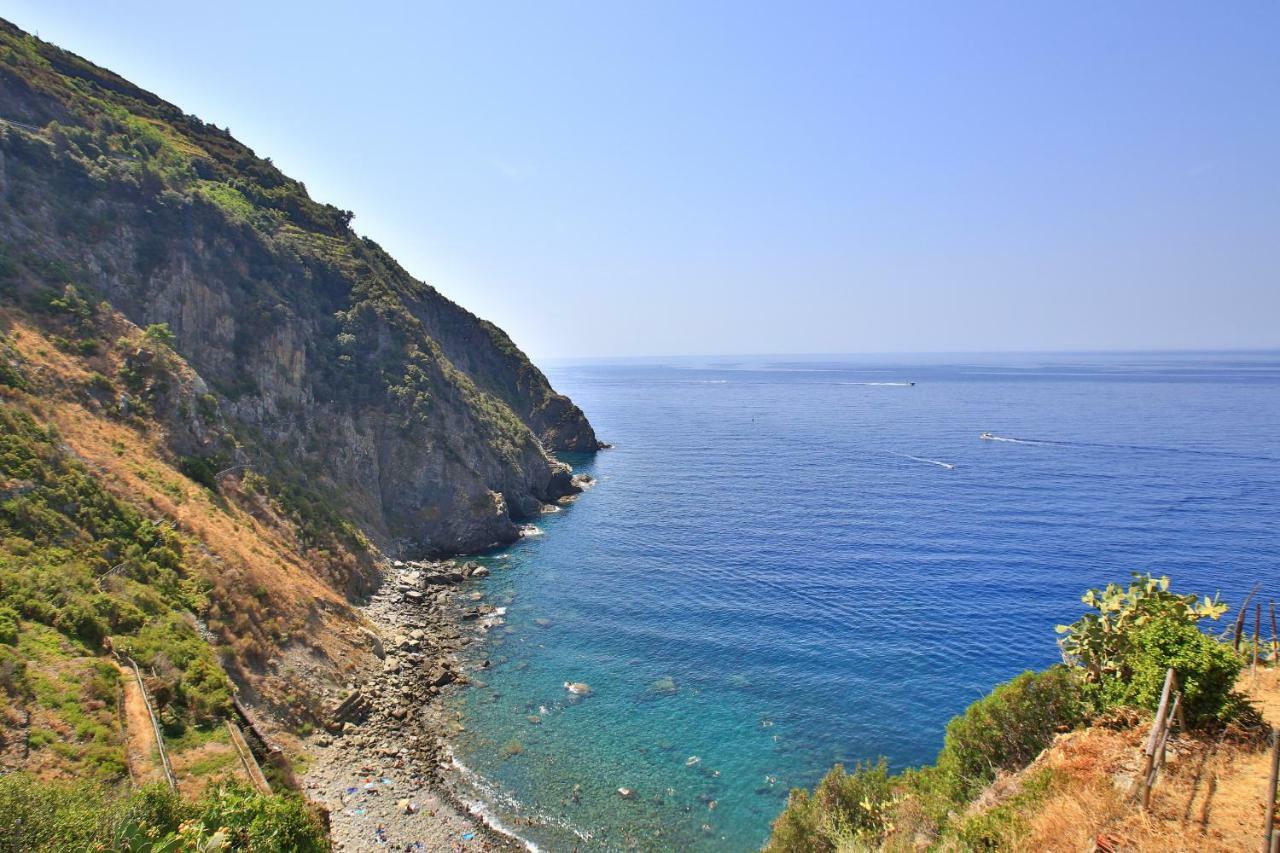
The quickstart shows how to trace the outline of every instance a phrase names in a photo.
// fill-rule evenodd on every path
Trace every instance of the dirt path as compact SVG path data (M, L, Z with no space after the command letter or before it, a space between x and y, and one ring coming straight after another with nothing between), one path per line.
M164 780L164 775L160 762L154 731L143 694L132 670L117 663L123 689L123 719L127 765L134 783L138 785Z

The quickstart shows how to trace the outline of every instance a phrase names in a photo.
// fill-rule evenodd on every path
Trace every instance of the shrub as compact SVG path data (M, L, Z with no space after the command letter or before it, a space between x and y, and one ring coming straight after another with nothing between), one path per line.
M143 335L145 340L154 345L159 345L170 348L177 339L166 323L149 324L144 331Z
M976 702L948 724L943 747L936 766L954 800L966 800L975 795L994 778L997 770L1018 770L1031 762L1052 740L1058 731L1075 726L1083 721L1085 708L1079 679L1074 672L1061 665L1039 672L1026 672L999 686L988 696Z
M1220 717L1231 707L1232 690L1242 667L1242 661L1229 647L1200 631L1195 625L1170 618L1162 618L1150 622L1134 634L1126 662L1130 675L1129 681L1109 684L1105 694L1112 703L1132 705L1153 710L1158 704L1168 668L1173 667L1182 693L1182 706L1189 725Z
M263 796L240 784L223 783L208 790L198 807L200 821L209 829L221 828L225 830L233 848L246 850L309 853L327 853L329 846L323 827L301 799L292 795Z
M241 785L224 784L209 790L197 804L185 800L162 785L145 786L124 794L119 788L83 782L44 781L23 772L0 777L0 853L35 851L102 850L168 851L229 849L270 853L320 853L329 849L322 825L296 795L263 795Z
M6 605L0 605L0 643L8 645L16 645L18 637L19 625L19 614L12 608Z
M11 853L22 851L44 851L90 849L104 834L102 807L104 798L101 790L87 783L42 783L29 775L17 773L0 776L0 852Z
M993 851L1019 849L1027 828L1027 815L1052 792L1055 780L1052 769L1044 768L1026 776L1015 796L995 807L967 818L949 833L959 842L961 849L969 851Z
M215 460L208 457L198 456L182 456L179 460L178 468L180 472L195 482L211 490L216 490L216 475L218 470Z
M1153 619L1165 617L1193 625L1205 618L1218 619L1228 608L1216 597L1200 599L1195 595L1176 594L1169 591L1169 577L1154 578L1151 574L1134 573L1130 585L1125 589L1116 584L1108 584L1103 590L1089 589L1080 599L1098 612L1086 614L1073 624L1057 626L1057 631L1064 635L1060 643L1065 656L1073 663L1084 669L1090 681L1098 682L1113 676L1127 682L1129 675L1125 663L1134 632Z
M26 697L30 695L31 689L27 676L27 663L20 654L9 648L0 645L0 689L7 697Z
M791 790L786 808L774 823L772 836L766 850L770 853L830 853L834 851L859 848L878 843L891 828L890 818L896 802L893 792L893 778L888 773L885 760L881 759L877 764L858 764L851 773L846 773L842 765L836 764L819 783L812 796L802 789Z

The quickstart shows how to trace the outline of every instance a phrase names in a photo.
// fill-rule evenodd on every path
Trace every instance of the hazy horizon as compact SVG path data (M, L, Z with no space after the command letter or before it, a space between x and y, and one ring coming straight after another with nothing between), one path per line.
M663 359L689 360L718 358L757 359L777 358L782 359L917 358L1047 356L1106 356L1141 355L1160 356L1267 355L1280 354L1280 347L1253 347L1255 348L1103 349L1014 350L954 350L814 352L753 352L643 353L616 355L593 355L545 356L534 361L548 363L612 361L643 361Z
M941 8L651 4L627 8L505 4L488 7L228 3L155 12L146 5L17 0L3 13L18 25L105 67L233 134L307 185L315 198L355 212L355 230L381 243L413 274L501 328L538 361L776 353L937 353L1269 350L1280 344L1280 56L1274 49L1280 6L1254 2L1225 7L1172 3L1053 8L979 3Z

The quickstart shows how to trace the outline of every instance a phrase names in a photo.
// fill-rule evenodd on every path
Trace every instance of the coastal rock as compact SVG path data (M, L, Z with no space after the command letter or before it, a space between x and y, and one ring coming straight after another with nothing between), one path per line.
M368 643L370 649L375 656L379 658L385 657L385 649L381 637L375 632L367 628L362 627L360 630L361 635L365 638Z
M593 692L591 687L587 684L583 682L564 682L564 688L570 693L577 696L588 696Z
M42 127L57 119L72 141L57 147L14 133L0 134L0 161L6 198L24 198L0 216L0 242L9 258L39 257L43 264L77 272L76 281L139 328L162 323L174 334L173 349L199 375L209 406L244 442L236 451L273 480L307 489L324 482L330 508L400 559L418 554L474 551L518 538L518 523L538 515L541 505L577 491L568 469L549 454L560 451L593 452L600 442L580 408L556 391L506 334L408 273L377 244L354 233L342 211L309 198L305 187L232 137L101 68L52 49L38 86L23 82L7 64L2 90L20 117ZM155 180L103 180L100 150L85 141L124 110L159 135L207 185L241 187L249 215L191 189L186 178L169 180L153 162L136 164ZM175 456L211 453L202 419L174 410L159 435ZM73 212L96 222L73 239L61 238ZM128 403L131 418L140 409L130 388Z
M437 665L431 669L424 680L427 685L433 687L441 687L454 681L454 675L451 670L441 665Z

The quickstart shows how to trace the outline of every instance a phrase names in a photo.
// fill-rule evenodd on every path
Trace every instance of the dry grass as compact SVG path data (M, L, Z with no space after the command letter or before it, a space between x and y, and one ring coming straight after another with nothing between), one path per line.
M5 389L6 402L28 410L38 421L54 426L72 450L108 491L155 519L169 519L188 541L187 554L197 555L195 568L210 584L206 622L231 654L232 674L248 698L270 704L285 718L301 719L321 704L318 695L326 685L342 685L349 670L362 664L369 653L357 630L361 620L346 599L343 584L357 561L351 554L309 551L298 542L294 526L263 497L243 492L233 478L224 478L217 495L181 474L156 421L149 420L147 429L117 418L85 388L95 372L115 377L129 347L140 341L141 332L117 314L101 319L107 339L126 343L104 345L97 354L86 356L64 353L36 326L12 309L0 309L0 324L24 363L24 371L34 386L30 394ZM306 642L313 684L276 676L270 663L299 642ZM171 367L180 381L193 381L196 375L178 358Z
M1062 736L1020 777L1047 766L1056 774L1053 790L1027 818L1027 829L1015 847L1019 850L1064 853L1099 849L1139 853L1173 851L1239 851L1260 847L1270 755L1259 739L1238 734L1176 739L1169 751L1168 762L1153 791L1151 808L1144 813L1137 805L1131 793L1147 731L1145 724L1115 729L1096 727ZM1280 670L1262 670L1255 676L1245 673L1238 685L1272 723L1280 723Z
M189 799L197 799L209 785L225 779L234 779L248 784L250 780L233 746L229 742L214 741L171 755L171 760L181 793Z

